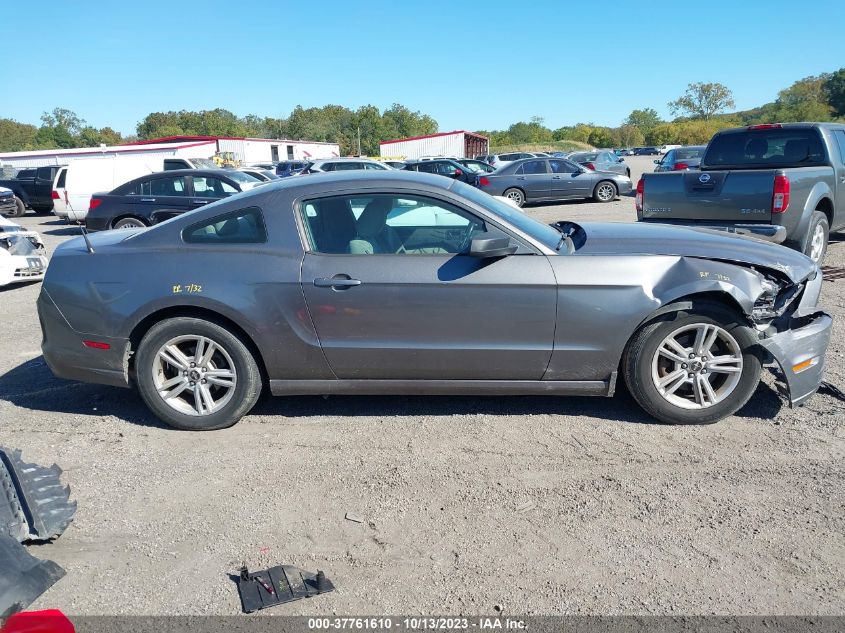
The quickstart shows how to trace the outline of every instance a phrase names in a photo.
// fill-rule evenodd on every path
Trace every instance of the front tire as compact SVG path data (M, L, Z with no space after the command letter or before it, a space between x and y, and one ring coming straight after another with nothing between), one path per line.
M820 265L824 260L828 244L829 236L829 226L826 215L820 211L816 210L811 217L804 246L802 252L809 257L816 263Z
M593 197L595 201L604 203L613 201L616 198L618 191L615 184L610 181L601 181L596 186L593 193Z
M158 323L147 332L138 346L135 370L139 393L148 407L160 420L173 427L185 430L216 430L232 426L251 410L261 393L262 381L257 362L250 350L239 337L216 323L192 317L174 317Z
M622 368L629 391L644 410L658 420L672 424L708 424L716 422L734 413L748 402L759 384L761 367L755 339L751 331L734 312L722 306L706 304L688 311L680 310L644 325L634 335L625 351Z
M503 196L511 200L515 203L521 208L525 202L525 195L521 189L515 188L511 188L504 191Z
M8 217L23 217L26 211L26 207L23 201L15 195L14 199L15 209L7 214Z

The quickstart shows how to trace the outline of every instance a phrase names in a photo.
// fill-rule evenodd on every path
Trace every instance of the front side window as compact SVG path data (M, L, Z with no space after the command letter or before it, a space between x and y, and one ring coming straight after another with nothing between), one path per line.
M227 182L215 177L199 177L193 176L194 194L195 197L206 198L221 198L226 197L238 192L234 186Z
M192 225L183 230L183 238L186 243L238 244L261 243L266 242L267 236L262 214L259 208L255 207L235 211L207 220Z
M580 171L575 165L567 161L563 160L550 160L549 162L551 169L553 173L575 173Z
M449 176L453 176L457 171L457 167L450 163L442 162L436 164L437 173L441 175Z
M473 237L487 232L488 228L483 220L446 202L413 194L384 194L335 196L307 201L301 205L300 210L311 252L331 254L369 255L378 254L413 255L438 254L459 254L468 252ZM491 231L502 233L497 229L490 227Z

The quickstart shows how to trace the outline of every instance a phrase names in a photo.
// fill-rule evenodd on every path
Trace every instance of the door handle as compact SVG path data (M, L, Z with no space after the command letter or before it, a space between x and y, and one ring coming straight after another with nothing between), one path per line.
M361 285L361 281L357 279L352 279L347 276L337 276L330 278L316 278L313 283L317 287L346 288Z
M525 180L525 177L519 176L521 177L517 177L516 180Z
M154 202L157 200L154 198L141 198L140 201L143 202Z
M194 200L193 202L196 204L207 204L211 201L207 200Z
M562 178L559 176L553 176L552 179L556 180L560 180Z

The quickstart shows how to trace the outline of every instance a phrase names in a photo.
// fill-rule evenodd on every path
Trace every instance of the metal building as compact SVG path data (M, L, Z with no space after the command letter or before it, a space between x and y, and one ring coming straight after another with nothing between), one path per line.
M426 156L448 156L461 158L487 154L489 146L489 138L462 130L401 139L380 141L380 156L385 157L408 158L420 158Z
M121 155L141 155L151 158L179 157L184 158L210 158L218 152L232 152L235 158L243 163L275 162L288 159L296 160L337 157L340 152L338 144L284 139L264 139L241 137L173 136L118 145L87 148L55 149L0 153L0 165L14 171L24 168L66 164L72 159L102 157Z

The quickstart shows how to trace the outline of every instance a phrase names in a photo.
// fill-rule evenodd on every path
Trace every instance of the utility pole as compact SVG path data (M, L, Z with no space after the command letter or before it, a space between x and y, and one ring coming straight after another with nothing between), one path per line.
M361 157L361 139L360 124L357 129L357 155Z

